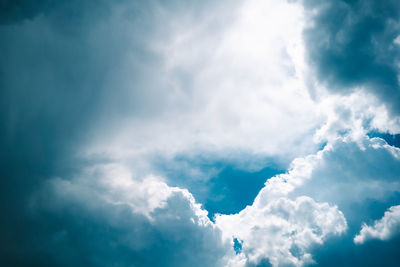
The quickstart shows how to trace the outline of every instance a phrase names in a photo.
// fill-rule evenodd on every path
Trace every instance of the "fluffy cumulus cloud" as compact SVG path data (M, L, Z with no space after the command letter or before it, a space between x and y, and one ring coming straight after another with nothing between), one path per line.
M238 238L242 243L242 252L250 263L258 264L267 258L274 267L283 264L296 266L309 264L313 262L312 252L317 245L323 244L326 237L353 235L359 230L361 222L384 210L386 203L395 203L399 200L400 186L398 181L400 169L400 150L387 144L382 138L371 138L366 135L372 129L380 129L381 125L398 125L388 117L385 108L375 102L376 98L366 95L361 96L359 92L345 98L339 97L340 101L333 101L334 105L324 104L326 111L332 114L327 122L313 136L318 140L323 137L327 144L322 150L315 154L297 158L293 161L288 172L268 179L264 188L260 191L253 204L235 215L217 215L216 222L228 237ZM302 213L302 207L306 207L306 212ZM391 127L391 131L397 131L395 127ZM362 101L355 105L356 99ZM383 110L377 113L372 111ZM340 264L353 264L347 262ZM282 229L279 225L285 225Z
M296 159L288 172L268 179L252 205L234 215L217 215L216 222L228 237L235 237L242 240L243 252L251 263L260 263L262 259L268 258L273 267L282 264L297 266L309 264L313 262L311 251L318 245L323 244L326 238L335 235L353 234L358 230L362 220L368 219L371 215L370 208L376 212L380 211L388 201L399 201L400 186L398 174L400 166L400 149L388 145L384 140L377 138L369 138L364 136L363 140L353 141L346 140L342 137L333 144L327 146L321 151L316 154ZM398 228L393 227L393 233Z
M400 232L400 206L391 206L385 213L383 217L379 220L375 221L372 226L368 226L367 224L363 224L359 234L354 237L354 243L361 244L371 239L387 240L396 235Z
M58 221L55 229L50 232L41 232L35 237L41 240L41 247L31 249L36 253L47 253L54 265L128 266L225 266L229 255L234 256L231 241L223 242L220 231L209 219L206 213L187 190L170 187L164 183L160 177L147 177L141 180L135 179L127 168L118 164L100 164L89 168L71 179L54 178L46 182L42 189L38 190L31 199L30 212L47 219L46 225L52 225L52 221ZM36 264L46 264L45 260L34 258Z
M0 266L218 266L243 267L266 266L334 266L398 266L400 182L400 148L396 147L400 132L399 99L400 6L397 1L313 1L252 0L248 1L149 1L45 1L0 1L0 74L0 200L2 211L0 233Z
M241 241L242 253L244 253L250 263L259 264L264 259L268 258L269 262L274 266L298 266L313 263L312 255L309 252L312 247L318 244L323 244L326 238L332 235L343 233L346 229L346 221L343 215L336 206L330 206L326 203L317 203L308 197L300 197L293 200L283 198L279 198L261 207L255 206L251 206L234 215L218 215L216 219L216 224L221 227L228 238L234 237Z

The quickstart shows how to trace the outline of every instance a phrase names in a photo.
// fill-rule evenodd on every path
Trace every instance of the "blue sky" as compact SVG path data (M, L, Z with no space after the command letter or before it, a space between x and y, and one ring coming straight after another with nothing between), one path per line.
M310 0L158 1L62 1L44 0L9 1L0 1L0 199L2 211L0 233L0 266L215 266L244 267L269 266L398 266L400 261L400 86L400 3L395 0L354 0L326 1Z

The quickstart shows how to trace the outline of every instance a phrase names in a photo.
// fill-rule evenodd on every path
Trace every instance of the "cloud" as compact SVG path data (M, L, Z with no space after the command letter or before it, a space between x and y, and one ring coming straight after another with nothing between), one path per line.
M139 213L155 224L168 225L158 215L160 210L165 211L164 215L173 220L180 220L185 217L204 222L219 233L218 242L228 244L219 255L225 264L240 266L264 263L265 259L274 266L284 263L295 266L307 265L313 262L315 248L329 242L330 237L346 235L350 224L350 235L355 231L354 227L371 215L368 207L372 207L375 214L382 209L378 206L371 206L371 203L385 203L400 190L395 173L399 165L399 149L388 145L382 139L363 136L358 139L350 138L345 134L329 144L319 153L296 159L287 173L270 178L255 200L253 204L236 215L216 215L215 225L206 217L205 211L192 206L187 216L175 215L174 210L183 211L179 203L170 206L169 201L176 194L189 194L184 190L171 188L154 178L149 177L142 180L132 181L126 178L133 175L125 169L115 165L105 166L98 169L109 174L110 179L102 179L92 169L88 173L96 177L96 181L73 179L72 185L85 191L70 195L69 182L56 182L60 192L66 192L70 200L79 200L80 196L90 196L95 193L86 193L87 189L97 191L102 200L118 205L127 203L132 213ZM232 247L232 238L237 238L241 244L242 252L233 257ZM174 232L171 237L179 239L180 233ZM167 226L162 232L168 235L170 230ZM80 200L79 203L86 203L90 208L90 202ZM65 199L60 203L69 203Z
M398 115L400 110L399 103L400 92L399 88L398 73L400 47L397 43L399 32L400 7L399 2L394 0L384 1L369 0L365 1L325 1L303 0L303 4L307 13L309 21L304 33L306 53L308 61L314 70L319 82L326 85L329 90L346 94L351 93L355 88L364 87L370 92L374 94L389 107L391 113Z
M356 135L358 139L350 138L346 134L337 136L336 141L330 141L324 149L315 154L302 158L295 159L287 173L275 176L267 180L264 187L259 193L252 204L237 214L231 215L216 215L216 223L223 231L225 236L229 238L234 237L242 241L242 253L250 262L256 264L267 258L274 267L284 263L289 265L298 266L309 264L313 262L313 250L320 258L318 246L327 243L323 250L330 251L329 238L335 235L345 236L338 239L345 243L339 246L348 247L346 236L355 234L361 222L382 211L388 203L398 202L400 190L398 180L400 153L398 148L390 146L382 139ZM361 262L359 258L355 258L354 262Z
M0 2L1 9L0 18L0 23L5 24L9 24L19 22L19 21L31 19L43 12L47 9L50 8L51 4L56 4L55 1L48 0L36 1L25 1L24 3L13 1L9 1L5 0Z
M354 92L346 96L338 95L332 95L328 94L323 97L319 104L322 111L326 116L326 120L316 132L313 138L317 142L327 142L334 143L339 137L351 141L363 140L364 136L371 132L386 132L395 134L400 132L400 117L391 115L383 103L373 95L360 88Z
M370 139L364 136L362 143L337 141L332 147L328 147L319 155L319 159L315 161L310 176L293 186L295 189L288 194L292 196L307 195L318 201L324 201L337 204L344 213L352 226L359 224L362 219L368 218L372 212L376 213L382 209L377 203L383 203L390 200L393 196L396 200L400 191L400 185L398 181L398 173L400 166L399 161L400 149L387 145L384 140L377 138Z
M158 77L156 53L151 52L152 35L162 40L160 25L167 26L170 16L162 17L163 11L173 12L174 7L152 4L104 2L91 2L69 1L48 6L35 0L35 5L10 2L11 8L22 11L14 16L12 11L9 18L0 28L1 43L0 68L0 148L0 169L2 178L0 182L0 196L3 211L0 244L0 263L5 266L38 265L70 266L75 265L111 265L113 261L129 266L131 261L140 266L163 264L159 261L192 265L189 248L199 248L199 253L205 257L200 251L209 245L202 237L206 238L208 230L199 230L193 241L183 240L174 240L170 237L163 237L161 225L155 229L148 220L151 209L160 209L171 192L164 183L153 183L152 178L142 183L132 182L131 186L143 190L122 200L125 204L120 207L105 201L101 195L101 190L116 194L124 194L113 187L114 183L99 186L97 191L89 185L77 185L78 181L69 181L73 175L85 168L107 160L95 158L84 158L77 156L86 142L92 138L92 132L107 134L105 129L112 128L122 120L126 114L135 114L143 118L152 115L158 104L169 92L160 86L162 79L151 84L149 77ZM54 176L65 177L57 182L55 187L61 195L49 194L44 202L36 202L38 206L34 213L30 209L32 202L31 195ZM129 233L136 237L149 235L140 240L165 238L166 242L154 242L146 251L165 253L157 258L152 258L143 251L130 253L131 240L124 240ZM174 244L187 244L183 261L172 249ZM190 211L191 202L184 196L177 192L174 198L186 203L178 209ZM56 201L59 205L55 210L45 211L43 207ZM186 7L185 11L202 12L198 6ZM197 262L218 262L218 256L210 260L200 260ZM134 207L135 215L131 215L130 202ZM160 215L159 223L169 221ZM100 121L108 127L98 127ZM70 192L61 191L63 186ZM91 186L96 187L95 178Z
M116 79L124 81L124 88L153 92L141 100L146 102L144 109L151 109L148 115L147 111L129 112L115 127L106 120L95 128L102 131L95 133L82 152L90 156L105 154L115 158L130 158L134 161L145 158L149 162L155 156L172 162L177 155L195 158L200 156L233 163L245 169L256 170L262 168L266 159L274 158L287 164L296 156L314 152L318 147L309 137L323 120L323 115L317 112L316 105L309 96L303 82L302 71L303 66L301 33L302 29L302 13L299 5L275 1L250 1L236 5L230 15L219 16L223 7L217 7L216 11L195 21L171 15L168 25L172 25L166 38L154 38L150 46L152 55L158 61L147 75L152 76L151 82L143 85L130 77L131 61L127 61L125 66L109 79L106 84L116 84ZM246 163L243 162L243 154L251 154Z
M202 1L195 3L153 1L149 2L71 1L6 2L0 12L0 50L0 104L1 162L0 199L5 216L0 229L0 262L5 265L166 266L244 266L278 264L305 265L320 255L313 252L319 247L333 251L329 244L332 237L354 236L356 227L398 202L399 150L387 145L382 139L366 137L369 131L400 133L399 117L392 114L397 106L397 61L398 49L394 22L398 16L396 2L347 1L337 5L304 1L306 14L299 3L254 0L216 3ZM268 166L288 167L288 172L268 179L252 205L237 214L217 216L215 224L207 218L207 213L193 197L193 186L208 194L224 191L228 182L215 183L216 190L208 188L227 166L243 174L260 172ZM317 86L319 97L310 98L308 62L312 62L319 79ZM303 42L304 15L311 16L315 25L304 32L306 47ZM333 11L343 15L343 28L331 23ZM245 194L243 183L251 184L248 176L233 184L240 193ZM235 256L232 237L236 237L243 251ZM392 20L370 12L375 6ZM362 30L365 25L372 25L371 30ZM345 96L330 93L345 92Z
M362 244L371 239L387 240L394 236L398 234L400 229L400 206L391 206L385 213L383 217L379 220L375 221L373 226L369 226L365 223L363 224L359 234L354 237L354 242L357 244Z
M345 234L348 227L347 216L351 227L350 231L354 231L354 225L358 225L363 218L368 218L371 213L364 213L372 199L376 202L386 201L400 189L393 171L398 168L399 150L386 144L383 139L363 137L359 140L347 140L343 137L330 144L316 154L296 159L287 173L278 175L267 180L265 187L260 191L253 204L235 215L217 215L213 224L187 191L182 189L169 187L157 177L134 178L134 174L127 168L116 164L102 165L87 169L83 174L71 180L55 179L52 183L52 190L56 195L51 202L56 204L52 212L57 214L61 207L67 208L84 204L84 210L80 212L81 216L85 214L105 214L114 212L114 206L126 206L132 214L140 214L143 220L157 226L166 227L161 232L167 235L172 231L170 238L180 238L180 233L170 229L163 216L172 219L171 224L178 224L180 228L186 226L179 224L184 217L186 222L193 221L200 225L206 225L218 233L213 242L217 244L225 244L218 257L226 264L241 266L245 264L260 264L266 259L274 266L284 263L295 266L305 265L313 262L312 252L332 237ZM233 257L232 244L233 237L241 242L242 252ZM176 194L186 196L172 205L168 204L175 198ZM190 210L180 207L189 200ZM379 166L375 162L385 162L378 170L373 170ZM365 168L364 162L370 162L371 169ZM133 218L133 226L139 219ZM171 240L167 239L168 244L175 244ZM380 174L380 179L376 180L376 174ZM123 227L115 223L114 228ZM53 200L59 198L59 203ZM180 211L188 215L183 216ZM97 250L90 252L96 254Z
M130 171L126 167L116 164L109 164L89 167L78 177L72 180L56 178L50 182L54 191L61 196L67 196L71 199L90 203L92 201L84 201L81 197L90 199L89 196L93 195L105 202L116 205L126 205L132 208L132 212L141 214L151 219L150 215L155 209L164 207L168 198L180 189L168 187L160 178L152 176L147 177L140 181L132 179Z
M242 242L242 251L246 256L250 263L258 264L264 259L268 258L269 262L274 266L301 266L313 263L312 257L310 253L311 248L316 245L322 245L326 238L330 236L343 234L347 227L346 221L342 213L338 210L336 206L331 206L326 203L317 203L310 198L305 196L292 200L285 198L279 198L269 202L261 207L256 205L250 206L235 215L216 215L216 224L221 228L228 239L234 237Z
M32 263L43 264L49 261L41 261L40 256L44 252L55 265L69 266L74 265L107 266L113 265L126 266L225 266L229 257L234 259L234 253L230 241L223 242L220 231L208 218L206 213L187 190L167 186L159 177L148 177L141 180L133 177L128 168L117 164L100 164L91 167L68 179L56 178L49 180L31 199L30 213L50 230L42 230L33 236L40 241L41 245L31 249L35 254L26 259Z

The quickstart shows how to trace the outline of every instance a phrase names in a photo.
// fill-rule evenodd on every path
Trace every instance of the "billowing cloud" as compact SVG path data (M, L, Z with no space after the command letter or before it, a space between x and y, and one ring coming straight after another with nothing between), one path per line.
M235 258L231 241L223 242L221 232L209 219L206 213L187 190L167 186L160 177L150 177L140 180L133 177L128 168L117 164L101 164L89 168L69 179L55 178L48 181L45 186L36 193L31 202L30 212L46 220L45 225L53 228L51 232L43 231L34 236L42 242L40 247L32 248L32 252L39 254L45 252L55 265L69 266L74 265L105 266L115 265L122 266L225 266L229 258ZM36 256L29 259L32 263L43 264L47 263Z
M110 86L123 81L123 88L134 93L137 87L140 92L150 90L147 96L131 95L145 101L144 109L152 108L149 112L130 112L114 127L105 119L99 127L104 130L99 134L93 133L93 138L84 149L84 153L91 156L105 153L114 158L131 158L132 162L145 158L150 162L154 156L173 161L175 156L199 157L205 154L210 157L236 163L243 168L252 170L261 168L267 159L272 157L287 164L296 156L314 152L319 147L309 138L322 121L324 116L309 96L303 80L302 11L300 5L277 1L249 1L234 7L231 15L219 17L219 10L205 17L201 17L195 22L186 18L169 17L170 31L167 36L156 36L152 41L149 52L157 61L157 65L144 75L154 75L151 86L141 84L131 78L132 60L126 62L118 72L106 81ZM251 154L247 162L243 163L243 154Z
M337 139L316 154L294 160L291 167L287 173L278 175L267 180L264 188L260 191L253 204L235 215L217 215L216 223L223 231L227 237L234 237L242 241L242 253L249 261L257 264L267 258L274 267L284 263L293 266L307 265L313 262L312 253L318 245L324 244L329 236L340 235L353 235L358 231L360 222L371 217L371 209L374 214L379 212L385 207L384 203L399 202L400 184L397 179L400 171L400 149L388 145L383 139L364 136L354 139L350 131L345 131L342 136L337 136Z
M358 235L354 237L354 242L357 244L362 244L367 241L371 239L387 240L396 235L400 233L400 206L391 206L385 213L383 217L379 220L375 221L373 225L369 226L364 223Z
M326 203L317 203L310 198L306 197L300 197L292 201L286 198L278 198L261 207L253 205L248 207L235 215L218 215L216 218L216 224L223 229L224 233L228 239L234 237L241 241L242 253L244 253L250 263L259 264L262 260L267 258L270 263L274 266L300 266L313 263L312 256L309 251L316 245L322 245L327 237L344 233L347 227L346 221L342 213L338 210L336 206L330 206Z
M396 260L393 250L382 249L388 254L371 254L371 244L385 248L380 242L397 224L397 206L400 200L400 150L373 136L395 135L400 133L398 76L399 34L399 6L396 1L298 1L262 0L213 2L149 1L42 1L3 1L0 5L0 148L0 199L3 213L0 230L0 264L7 266L45 265L64 266L270 266L302 266L311 264L364 265L365 261L376 263L381 255L388 256L388 266ZM210 201L225 212L210 219L205 207ZM391 206L383 218L371 226L364 225L360 232L361 223L377 219ZM360 247L352 240L355 235L360 242L371 240ZM397 242L394 234L387 247ZM231 198L240 205L227 205ZM226 198L225 192L236 192Z

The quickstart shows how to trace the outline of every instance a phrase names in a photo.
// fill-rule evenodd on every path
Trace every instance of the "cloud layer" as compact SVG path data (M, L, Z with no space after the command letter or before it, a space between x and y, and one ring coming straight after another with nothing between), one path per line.
M378 137L391 136L396 141L400 132L398 71L400 46L399 5L396 1L289 1L267 0L206 2L156 1L147 2L101 1L53 1L0 2L0 136L0 199L2 210L0 233L0 264L8 266L229 266L233 267L270 266L302 266L316 264L323 266L387 265L395 267L397 262L400 186L400 149ZM222 210L228 213L210 216L205 208L211 202L214 212Z

